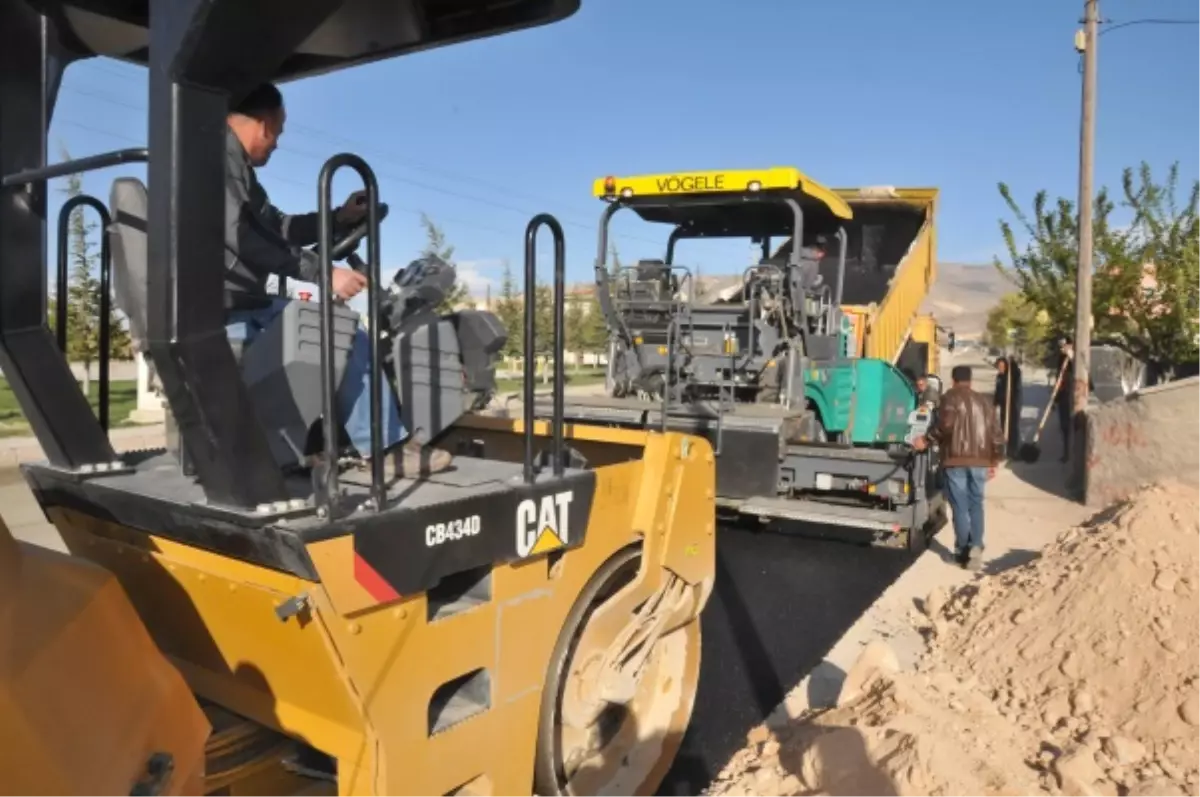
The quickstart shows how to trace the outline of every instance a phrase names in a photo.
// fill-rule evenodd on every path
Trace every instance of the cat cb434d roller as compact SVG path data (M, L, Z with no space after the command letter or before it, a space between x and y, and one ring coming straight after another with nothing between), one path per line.
M506 340L501 324L488 312L435 312L454 272L430 258L408 267L386 288L379 283L379 223L386 214L371 167L355 155L335 155L317 175L322 286L336 259L368 272L372 287L367 314L373 394L391 380L407 427L458 455L452 467L427 478L384 481L382 469L345 461L333 408L359 314L332 302L293 301L249 347L231 346L224 328L224 122L229 100L265 80L288 81L429 48L554 22L576 12L578 0L247 3L242 0L8 0L0 7L0 364L49 460L24 467L26 480L70 552L63 555L0 537L0 789L7 793L214 793L623 794L653 792L673 760L693 709L700 656L699 616L712 589L714 566L714 463L710 443L692 435L563 425L561 364L555 376L556 411L548 421L511 421L478 414L495 390L494 359ZM81 393L45 317L46 196L52 178L142 161L149 179L116 178L107 203L85 196L63 210L98 214L107 241L100 275L164 386L169 447L117 456L107 437L107 362L102 362L99 418ZM117 57L149 68L149 146L45 166L46 136L65 67L95 54ZM329 196L334 171L357 171L368 194L367 220L335 240ZM537 232L554 239L558 339L562 339L563 238L555 219L540 215L526 229L527 314L532 317ZM381 420L372 422L372 462L381 462Z
M609 332L608 397L573 397L566 410L568 422L628 429L670 430L706 436L716 452L718 505L726 514L759 522L781 520L867 530L880 543L922 549L941 522L940 470L936 451L916 451L910 444L929 427L931 403L916 395L916 377L930 374L931 390L938 391L936 325L917 311L934 277L933 221L937 191L929 189L830 190L793 167L601 178L593 191L604 202L595 272L599 304ZM760 249L761 256L726 287L700 299L698 274L675 258L678 243L712 238L742 239ZM608 262L609 222L622 210L668 230L665 257L622 268Z

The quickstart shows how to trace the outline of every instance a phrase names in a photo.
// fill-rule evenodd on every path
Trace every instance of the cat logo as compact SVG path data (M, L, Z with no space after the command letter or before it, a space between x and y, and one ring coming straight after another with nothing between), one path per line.
M569 521L569 508L574 496L572 490L534 498L528 498L519 503L516 513L516 547L518 555L523 558L549 552L566 546L570 542Z

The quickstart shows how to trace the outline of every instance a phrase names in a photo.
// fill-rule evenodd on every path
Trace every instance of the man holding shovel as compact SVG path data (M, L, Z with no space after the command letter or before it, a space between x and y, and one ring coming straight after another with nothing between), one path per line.
M952 369L952 387L942 397L935 422L927 436L941 447L946 489L952 512L955 535L955 560L969 570L978 570L982 564L984 528L984 494L986 482L995 476L996 468L1002 456L1005 444L991 400L971 388L972 373L969 366L959 365ZM920 437L913 445L918 451L927 447L927 441Z

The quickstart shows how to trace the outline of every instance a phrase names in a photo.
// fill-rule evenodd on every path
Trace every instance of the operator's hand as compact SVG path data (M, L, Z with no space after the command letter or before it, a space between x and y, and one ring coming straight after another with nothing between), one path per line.
M989 481L995 478L997 473L997 468L994 466L988 468L987 473L987 480Z
M331 277L333 294L335 298L345 301L351 299L367 286L367 280L364 275L352 269L340 267L336 267L332 271Z
M367 195L365 190L360 190L352 193L346 201L336 212L336 218L339 224L348 225L356 223L365 217L367 213Z
M926 437L922 435L914 439L912 443L913 449L917 451L925 451L928 447L928 442Z

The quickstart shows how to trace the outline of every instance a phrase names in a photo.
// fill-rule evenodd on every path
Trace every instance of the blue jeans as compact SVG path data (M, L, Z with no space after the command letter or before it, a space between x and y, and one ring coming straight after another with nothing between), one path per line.
M984 510L983 501L988 469L980 467L953 467L945 469L945 487L952 511L955 536L955 553L964 554L972 547L983 547L984 527Z
M371 442L370 423L370 373L369 342L365 329L360 327L356 332L341 383L337 392L338 411L346 432L356 450L361 456L369 454ZM252 310L236 310L228 313L226 320L227 335L232 340L241 340L246 347L282 312L289 300L276 298L269 307ZM399 408L389 381L382 379L382 444L385 451L404 440L407 436L399 415Z

